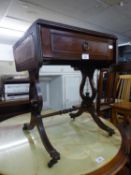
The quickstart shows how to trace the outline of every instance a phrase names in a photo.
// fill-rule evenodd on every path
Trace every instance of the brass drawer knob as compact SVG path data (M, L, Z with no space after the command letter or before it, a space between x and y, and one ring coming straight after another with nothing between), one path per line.
M83 51L89 51L89 45L87 41L84 41L84 43L82 43L82 47Z

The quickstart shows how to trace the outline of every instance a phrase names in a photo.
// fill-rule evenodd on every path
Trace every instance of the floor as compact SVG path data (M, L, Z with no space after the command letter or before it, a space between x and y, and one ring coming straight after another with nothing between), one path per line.
M74 121L70 118L68 114L50 117L43 120L48 135L54 147L59 151L61 155L61 159L54 167L49 169L47 166L47 164L50 159L48 154L42 144L37 130L35 127L32 131L23 131L22 128L24 122L29 122L30 116L29 114L21 115L10 119L0 123L0 175L44 175L42 174L51 175L78 175L87 173L93 171L98 168L104 165L111 160L114 155L117 154L121 144L121 139L120 134L116 129L116 134L111 137L109 137L107 133L103 131L93 122L91 117L86 113L85 113ZM108 121L105 122L113 127Z

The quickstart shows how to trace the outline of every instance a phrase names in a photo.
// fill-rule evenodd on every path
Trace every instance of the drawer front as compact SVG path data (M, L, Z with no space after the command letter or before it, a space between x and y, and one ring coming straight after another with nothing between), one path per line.
M49 29L49 28L48 28L45 27L41 28L42 48L42 53L44 58L47 59L52 59L71 60L80 60L84 59L101 60L113 60L113 54L114 48L113 43L115 42L111 39L106 38L97 36L94 36L77 32L66 31L62 31L53 29ZM85 57L82 56L85 55Z
M38 68L38 64L39 64L38 60L36 59L36 55L35 44L34 39L32 34L29 35L19 44L15 47L14 48L14 55L16 66L17 71L22 71L31 69L35 69Z

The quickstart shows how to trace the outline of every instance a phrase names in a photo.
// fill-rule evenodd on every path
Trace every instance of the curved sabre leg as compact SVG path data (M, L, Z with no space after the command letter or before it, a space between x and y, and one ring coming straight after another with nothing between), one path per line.
M39 132L42 142L45 148L50 155L52 159L48 162L48 167L52 167L54 164L58 162L59 159L60 161L60 153L56 151L56 150L51 144L47 136L43 123L41 118L40 117L42 116L37 116L36 123L37 128Z
M35 122L35 118L32 113L31 116L30 123L25 123L23 126L23 130L30 130L34 129L34 128L36 124Z
M95 70L91 69L88 72L85 66L84 68L80 68L82 76L82 80L80 86L80 95L82 99L81 105L78 111L79 112L73 113L70 114L71 118L73 118L73 119L77 117L83 113L84 112L89 112L96 123L100 128L108 132L111 137L114 133L115 133L113 129L104 124L100 119L95 113L95 109L93 104L93 100L95 99L96 94L96 90L93 83L93 71ZM91 87L92 93L91 97L89 94L89 93L84 94L84 88L87 77L89 78L89 82Z
M110 137L111 136L116 133L114 131L114 130L106 125L106 124L103 123L100 118L96 115L94 111L95 111L95 108L92 106L88 108L88 112L89 112L96 123L100 128L108 132Z
M52 146L50 141L49 140L44 127L41 115L40 114L42 109L43 103L42 96L40 88L39 79L39 75L38 70L33 70L35 71L29 72L30 83L30 87L29 96L31 108L31 117L30 124L25 124L23 129L33 129L35 125L36 126L37 126L38 131L42 142L47 152L48 152L52 159L49 161L48 166L48 167L52 167L60 158L60 153L56 151L56 149Z
M84 86L86 81L86 76L87 78L86 74L83 74L82 72L82 78L79 91L80 95L83 101L85 97L83 93ZM71 118L75 119L76 117L80 116L83 112L82 102L81 105L77 112L75 113L71 113L69 114Z

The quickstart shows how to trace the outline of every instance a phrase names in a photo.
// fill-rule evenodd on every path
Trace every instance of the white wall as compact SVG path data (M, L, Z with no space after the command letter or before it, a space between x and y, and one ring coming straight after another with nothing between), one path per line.
M15 65L14 61L0 61L0 75L7 74L15 74L16 72Z
M0 60L5 61L14 61L14 59L12 45L8 44L6 44L0 43Z
M28 74L24 71L25 72L16 72L16 70L14 58L13 53L13 48L11 44L6 44L0 43L0 75L7 74Z
M5 74L15 74L16 72L15 64L14 60L13 53L12 45L0 43L0 75Z

